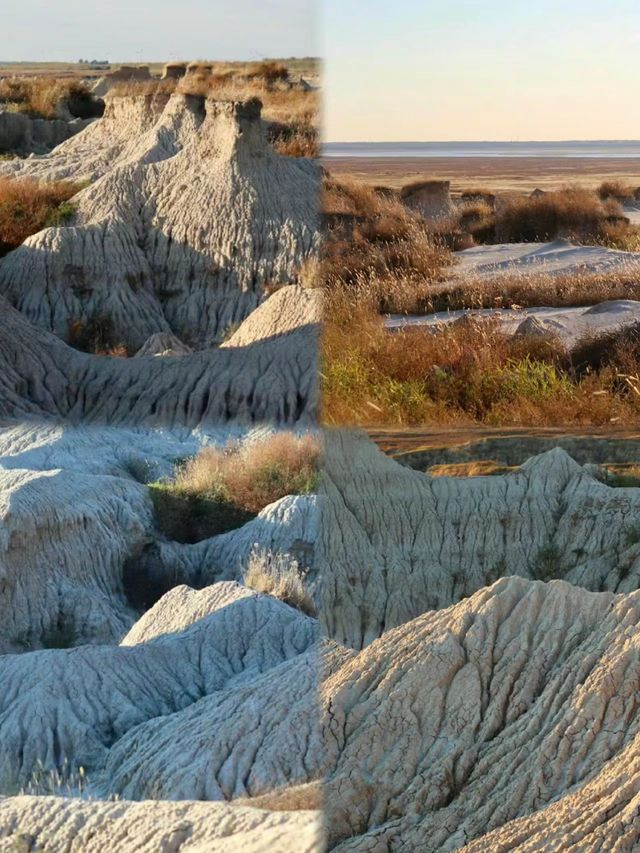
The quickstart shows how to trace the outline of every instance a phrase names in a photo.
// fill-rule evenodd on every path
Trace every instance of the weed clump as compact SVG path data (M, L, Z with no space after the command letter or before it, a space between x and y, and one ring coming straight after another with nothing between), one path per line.
M195 456L180 465L172 481L150 484L150 493L154 504L158 526L172 539L189 542L198 541L241 526L253 518L267 505L287 495L311 493L315 489L321 450L318 439L309 434L299 436L289 432L280 432L264 439L243 443L232 442L220 449L206 446Z
M51 182L45 183L30 179L17 180L0 176L0 257L23 243L25 239L46 227L66 225L72 220L75 210L71 199L82 187L70 182Z
M251 555L244 577L244 585L256 591L270 595L311 616L316 616L316 608L312 598L305 586L305 575L300 570L296 561L284 555L276 555L259 550Z

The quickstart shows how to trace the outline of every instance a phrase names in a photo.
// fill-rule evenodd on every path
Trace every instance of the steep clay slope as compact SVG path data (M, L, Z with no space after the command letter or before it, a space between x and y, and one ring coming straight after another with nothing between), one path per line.
M346 663L322 685L323 704L328 707L326 742L329 767L325 789L327 822L331 849L369 851L393 850L454 851L476 838L475 850L636 850L639 843L640 738L636 696L640 685L639 646L640 595L593 594L561 582L542 584L509 577L448 610L427 614L390 632Z
M71 420L116 425L194 426L221 425L230 421L284 423L315 421L317 401L317 310L308 322L290 331L259 338L254 342L239 329L246 346L226 346L216 350L166 358L145 357L126 359L98 357L75 351L54 336L29 324L23 315L13 309L0 296L0 416L21 417L27 415L52 416ZM285 321L288 316L287 304L297 305L302 293L312 293L297 287L285 287L274 295Z
M154 124L155 100L127 105L131 116L109 135L116 124L113 105L103 119L49 157L55 176L58 162L80 157L75 177L82 173L80 163L91 162L91 150L106 160L102 177L74 197L77 212L73 226L44 229L0 261L0 292L35 324L67 340L71 322L108 324L112 338L136 350L153 334L172 332L187 344L202 347L221 339L225 332L241 322L263 301L265 284L292 283L304 261L313 255L319 243L317 215L319 167L307 159L278 156L266 142L258 101L219 102L194 96L172 95ZM36 174L44 160L16 174Z
M334 432L326 434L324 472L320 490L323 502L320 541L316 551L320 581L315 600L331 637L359 649L386 631L428 610L445 607L503 576L513 574L532 579L560 578L591 590L631 591L640 587L640 488L613 489L599 481L594 470L580 466L559 448L528 460L519 471L500 476L465 478L432 477L403 467L381 453L362 433Z
M269 554L289 554L299 562L302 543L311 551L317 534L318 514L314 497L287 497L265 508L252 523L190 547L165 541L155 527L151 499L140 478L151 480L171 473L176 459L194 455L206 436L142 430L13 426L0 431L0 654L39 648L72 646L87 643L117 643L137 619L126 593L151 584L161 592L180 583L202 586L220 579L241 581L252 554L258 548ZM191 599L183 610L192 618L197 609ZM224 444L231 434L219 431L217 440ZM156 623L157 613L142 618ZM205 598L208 613L212 602Z

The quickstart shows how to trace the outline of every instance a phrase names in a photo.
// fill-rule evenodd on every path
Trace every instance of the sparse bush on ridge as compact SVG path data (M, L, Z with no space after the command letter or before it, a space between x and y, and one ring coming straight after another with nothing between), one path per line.
M232 442L223 448L205 447L194 457L186 461L179 467L173 480L154 484L150 487L159 527L170 537L182 541L197 541L244 524L269 504L287 495L311 493L315 489L321 451L318 439L310 434L299 435L289 432L280 432L263 439L240 444Z
M263 550L254 550L250 557L243 579L244 585L256 591L270 595L311 616L316 616L316 609L312 598L306 589L304 582L304 576L295 560L287 555L267 553Z
M58 226L66 224L73 218L74 208L70 200L80 189L80 185L69 182L40 182L30 179L16 180L0 176L0 256L22 244L26 238L49 226Z
M67 339L71 346L81 351L97 355L102 355L118 357L126 357L132 354L124 344L116 336L110 316L98 314L92 317L83 319L77 318L69 321Z
M594 192L578 187L572 187L547 193L537 197L515 198L507 202L496 214L495 229L496 242L545 242L562 236L580 240L597 238L601 228L606 223L618 220L623 216L622 208L615 200L609 199L603 202Z

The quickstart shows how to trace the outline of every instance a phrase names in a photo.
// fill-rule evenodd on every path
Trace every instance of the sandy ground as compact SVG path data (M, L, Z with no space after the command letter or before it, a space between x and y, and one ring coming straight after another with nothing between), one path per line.
M570 184L576 184L593 188L605 180L620 180L640 188L640 159L588 158L485 157L439 158L336 158L324 158L323 165L335 176L349 175L369 184L399 187L411 181L429 178L451 180L453 193L474 187L481 187L495 192L530 191L537 187L548 190Z
M394 330L410 326L421 326L433 329L466 316L499 318L503 331L507 334L523 333L532 334L548 333L558 337L567 348L573 347L581 338L603 334L621 327L640 323L640 301L617 299L590 306L468 309L438 312L420 316L391 315L385 322L387 328ZM562 240L549 243L504 244L475 247L456 254L455 277L471 276L475 281L505 275L528 275L538 273L553 275L576 273L583 269L605 273L619 271L640 276L640 255L594 246L578 246Z

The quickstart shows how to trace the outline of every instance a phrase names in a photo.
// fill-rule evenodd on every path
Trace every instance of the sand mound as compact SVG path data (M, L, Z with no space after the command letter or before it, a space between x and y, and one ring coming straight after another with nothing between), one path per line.
M169 333L156 333L148 338L135 355L139 357L146 356L175 356L186 355L194 351L175 336Z
M598 246L582 246L573 244L565 240L558 240L548 243L524 243L485 245L478 246L456 253L457 264L455 270L459 275L494 276L501 273L512 274L517 272L559 274L569 274L580 271L599 272L625 271L635 268L640 274L640 254L611 249Z
M41 771L83 768L96 791L117 789L131 797L221 799L260 794L295 781L307 781L304 752L316 757L321 753L318 737L319 715L312 713L314 701L313 682L317 680L316 623L311 619L273 598L254 594L218 609L184 629L132 646L85 646L72 650L60 649L0 657L0 674L4 688L0 703L0 789L6 791L29 783ZM208 772L196 772L186 761L186 744L198 749L197 719L207 719L213 753L200 747L203 762L214 761ZM286 751L295 737L292 726L297 704L306 719L307 745L303 752ZM165 770L154 777L134 776L133 766L161 752ZM110 762L109 753L115 749L118 754Z
M15 417L34 415L113 425L195 426L222 425L231 421L281 423L314 422L317 403L317 332L314 324L307 324L299 330L247 344L176 357L110 358L89 355L75 351L54 336L32 326L0 297L0 415ZM240 327L241 340L251 340Z
M327 435L324 476L320 491L323 496L320 542L317 548L320 582L315 601L331 637L357 649L367 645L386 631L430 610L445 607L508 574L546 581L557 577L591 590L631 591L640 587L640 546L636 518L640 505L640 488L614 489L597 479L591 467L581 467L561 449L551 450L526 462L519 471L503 475L468 478L431 477L401 466L382 454L363 434L340 432Z
M319 168L312 161L276 155L265 140L258 100L244 103L217 102L194 96L173 95L169 98L113 98L103 119L46 159L16 167L13 173L49 177L103 176L73 198L78 211L74 227L48 228L30 238L0 263L0 291L34 323L67 340L71 322L108 324L113 340L139 349L152 334L172 332L189 345L208 346L249 315L262 302L265 284L289 283L318 246L317 207Z

